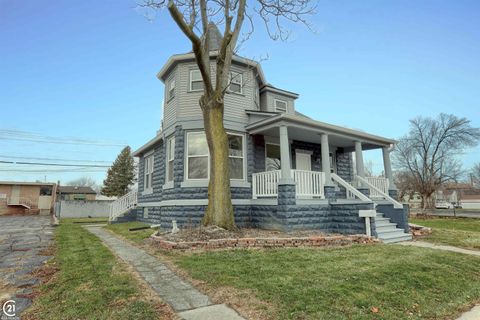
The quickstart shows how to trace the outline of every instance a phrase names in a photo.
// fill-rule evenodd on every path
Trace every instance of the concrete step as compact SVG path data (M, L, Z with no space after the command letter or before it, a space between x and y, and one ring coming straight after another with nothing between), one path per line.
M396 224L391 223L387 223L389 224L379 225L377 223L376 227L376 231L377 233L381 233L390 231L397 230Z
M378 223L382 223L387 222L385 223L390 223L390 219L389 218L377 217L376 216L375 221L378 225Z
M396 229L396 230L392 232L378 233L378 238L381 240L385 243L391 243L411 240L412 238L411 234L408 234L404 232L404 231L400 229Z
M412 240L412 236L411 234L403 233L403 235L396 237L394 237L386 239L380 239L385 243L394 243L399 242Z

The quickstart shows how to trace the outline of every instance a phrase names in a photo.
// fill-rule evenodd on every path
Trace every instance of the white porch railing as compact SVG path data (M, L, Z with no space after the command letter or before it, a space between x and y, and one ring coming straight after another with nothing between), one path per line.
M297 197L314 198L324 198L325 175L324 172L309 171L303 170L292 170L293 176L296 183L296 193Z
M359 176L356 176L356 179L361 182L368 187L369 187L369 189L374 191L382 197L380 198L382 198L391 203L394 205L394 208L403 208L403 205L388 195L388 190L385 192L369 182L368 180Z
M138 193L137 190L133 190L116 200L110 204L109 221L112 221L124 213L133 208L137 205L137 197Z
M252 174L252 191L253 199L256 199L260 197L277 197L278 193L278 183L280 179L281 174L281 170L273 170L275 171L270 171Z
M379 177L365 177L366 181L371 185L375 187L376 188L370 188L370 198L379 199L383 198L382 192L384 194L388 194L389 182L389 180L385 178ZM382 191L380 192L376 191L378 190Z
M297 197L306 198L324 198L325 175L323 172L319 172L302 170L292 170L293 178L296 184L296 193ZM252 176L253 199L272 197L278 197L278 183L281 177L281 170L276 170L274 171L270 171L258 173L254 173Z
M371 199L359 191L353 186L349 183L334 173L331 173L332 180L333 180L346 189L347 197L347 199L355 199L356 197L363 201L366 201L371 202Z

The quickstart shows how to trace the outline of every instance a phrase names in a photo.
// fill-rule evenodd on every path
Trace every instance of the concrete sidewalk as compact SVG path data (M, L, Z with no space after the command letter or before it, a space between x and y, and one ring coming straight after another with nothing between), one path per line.
M404 242L401 242L397 245L413 246L425 248L437 249L439 250L448 251L466 254L478 256L480 256L480 251L472 250L465 249L452 246L444 245L437 245L432 243L420 241L408 241Z
M149 254L144 250L134 246L106 231L99 226L85 226L86 229L100 238L107 247L119 257L133 267L136 271L159 295L165 302L169 303L182 319L193 320L200 320L204 319L215 320L225 320L229 319L234 320L239 320L244 319L232 309L223 304L217 305L213 305L209 298L179 277L157 258Z

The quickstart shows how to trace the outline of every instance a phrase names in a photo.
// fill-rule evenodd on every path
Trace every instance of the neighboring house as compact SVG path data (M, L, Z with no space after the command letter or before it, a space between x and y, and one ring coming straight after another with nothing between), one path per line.
M51 213L53 209L54 199L56 184L54 183L22 182L0 181L0 215L15 214L43 214L47 215Z
M75 186L59 186L58 189L58 200L82 200L91 201L96 200L96 193L91 187Z
M461 206L466 209L480 209L480 189L476 188L473 184L469 183L451 183L453 184L448 184L442 187L442 189L436 192L436 201L439 202L443 201L448 203L457 204Z
M407 203L411 209L418 209L422 208L422 198L420 194L421 193L415 192L413 193L409 193L405 194L401 200L402 202Z
M409 239L407 217L408 208L404 208L389 195L396 197L389 154L395 140L314 120L296 111L298 94L275 87L267 82L259 63L234 55L231 69L231 81L225 97L224 125L228 133L231 171L231 190L237 225L284 230L313 229L346 234L367 232L365 213L373 216L370 225L373 235L390 242ZM159 223L166 228L170 228L174 219L181 226L200 224L207 202L210 160L201 112L198 102L203 90L203 82L192 53L173 55L156 76L165 84L163 119L161 127L156 136L132 154L139 158L138 195L136 190L119 199L112 208L111 219L121 221L133 219L150 223ZM366 178L363 163L363 150L382 149L387 178ZM215 77L215 58L221 36L215 26L210 26L212 81ZM355 152L357 177L353 172L352 153Z
M463 209L480 209L480 194L466 194L460 199L459 204Z

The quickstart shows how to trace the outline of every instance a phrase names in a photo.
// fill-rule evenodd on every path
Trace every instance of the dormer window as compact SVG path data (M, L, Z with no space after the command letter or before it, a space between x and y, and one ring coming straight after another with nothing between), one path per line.
M196 70L190 70L190 91L199 91L203 90L203 80L200 72L197 68Z
M277 112L281 112L285 113L287 110L287 102L283 100L275 99L274 100L274 104L276 113Z
M230 72L229 88L230 92L232 92L242 94L243 80L243 74L238 72Z
M168 100L172 99L175 95L175 78L171 78L168 84L168 92L167 94Z

